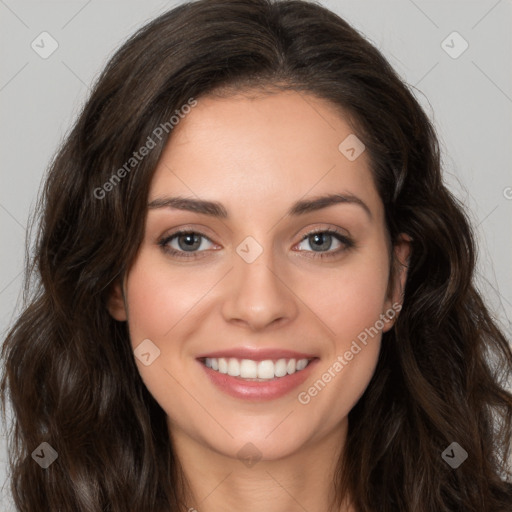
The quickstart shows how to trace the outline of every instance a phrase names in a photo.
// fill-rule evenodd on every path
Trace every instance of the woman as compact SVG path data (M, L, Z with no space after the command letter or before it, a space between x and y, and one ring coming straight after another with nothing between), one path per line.
M512 490L506 464L510 453L512 397L505 387L512 370L512 351L473 285L475 251L472 231L462 207L442 183L437 137L429 119L382 55L342 19L316 4L295 0L201 0L177 7L146 25L117 52L101 75L77 123L52 164L40 203L41 223L32 270L41 279L3 346L6 371L1 386L4 402L10 397L15 421L11 444L13 498L20 511L115 511L333 511L498 512L512 509Z

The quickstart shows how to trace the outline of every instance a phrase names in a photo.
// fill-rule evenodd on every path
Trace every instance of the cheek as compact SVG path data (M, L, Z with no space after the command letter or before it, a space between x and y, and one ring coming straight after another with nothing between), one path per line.
M377 266L362 273L342 273L325 280L323 291L315 297L314 308L329 330L329 335L324 338L329 340L329 346L325 346L324 356L317 374L313 380L299 390L297 398L304 410L323 419L320 431L328 431L346 416L359 400L368 386L376 368L381 346L381 330L377 324L382 314L387 282ZM315 291L320 283L316 282Z
M129 306L129 326L133 344L137 345L137 340L146 338L160 340L193 310L211 287L214 281L203 274L194 272L184 268L179 271L169 272L169 268L151 258L145 258L143 253L141 257L132 268L130 272L129 285L127 289L127 299Z
M371 379L380 353L381 330L384 325L380 317L386 310L386 295L388 280L389 267L385 249L376 248L363 253L346 264L325 274L311 276L305 284L302 294L309 290L309 304L326 328L326 339L330 339L330 347L326 348L327 356L322 363L320 378L306 394L300 403L309 403L317 393L324 398L317 401L315 407L321 407L321 403L326 407L336 402L339 414L347 414L363 393Z
M374 325L386 308L386 294L388 282L388 263L387 258L373 256L371 252L368 257L355 257L345 265L320 274L311 275L304 284L301 296L309 297L308 303L338 341L339 348L348 343L366 329Z
M180 410L183 406L180 390L187 381L190 368L182 363L192 364L184 355L184 350L188 348L187 340L200 322L200 302L215 282L214 276L207 276L203 273L190 271L184 267L171 273L168 266L161 258L157 258L142 250L131 269L126 289L127 301L129 306L128 317L129 332L132 348L136 349L143 340L149 339L153 344L150 350L158 350L158 356L147 366L136 358L136 363L141 377L147 388L165 411Z
M174 401L173 397L168 395L168 389L179 389L178 383L185 383L189 378L189 373L195 362L189 355L196 350L191 340L196 337L198 328L208 319L205 305L208 301L208 294L222 277L224 270L215 272L210 269L192 269L169 264L164 258L150 250L142 249L130 271L126 291L128 306L128 326L132 348L136 350L143 341L149 338L156 348L150 345L158 356L147 366L136 360L139 372L146 385L157 400Z

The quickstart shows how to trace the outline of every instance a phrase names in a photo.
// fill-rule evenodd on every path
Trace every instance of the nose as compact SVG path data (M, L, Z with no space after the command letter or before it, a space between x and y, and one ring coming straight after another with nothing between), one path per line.
M298 312L297 296L293 293L293 287L288 274L274 270L271 250L265 250L254 262L248 263L235 254L234 259L234 268L229 274L225 283L225 298L222 308L223 317L227 322L240 324L254 331L260 330L272 325L283 325L293 320Z

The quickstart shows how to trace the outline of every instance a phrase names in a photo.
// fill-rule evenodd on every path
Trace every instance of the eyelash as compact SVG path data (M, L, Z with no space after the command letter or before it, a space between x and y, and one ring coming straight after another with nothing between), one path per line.
M322 259L335 257L340 253L355 247L354 241L336 229L331 228L329 229L317 229L307 233L302 238L299 243L300 243L316 234L330 234L345 246L334 251L324 252L307 251L315 253L309 257ZM158 245L161 246L163 251L171 256L186 259L193 259L198 257L196 252L192 252L188 253L184 251L179 251L169 248L167 244L175 238L185 235L197 235L213 243L206 235L196 231L183 229L175 232L170 235L164 237L158 241Z

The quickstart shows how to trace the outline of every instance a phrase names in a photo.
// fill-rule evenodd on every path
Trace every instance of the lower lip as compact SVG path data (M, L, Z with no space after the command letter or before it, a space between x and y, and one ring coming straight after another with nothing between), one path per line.
M262 401L275 399L284 396L303 383L310 375L313 368L320 359L316 358L311 361L306 368L290 375L267 381L247 381L240 378L221 373L205 366L201 361L198 361L201 366L212 383L225 393L233 397L247 400Z

